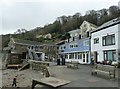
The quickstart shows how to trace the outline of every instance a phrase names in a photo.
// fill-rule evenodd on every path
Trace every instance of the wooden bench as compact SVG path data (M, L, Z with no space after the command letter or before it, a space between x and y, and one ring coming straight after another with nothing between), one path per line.
M67 64L67 68L71 68L78 69L78 62L76 61L71 61L71 62Z
M94 75L95 74L96 76L98 72L102 72L103 73L108 74L110 79L113 78L115 78L115 67L113 66L100 64L95 64L95 66L94 66L91 74Z

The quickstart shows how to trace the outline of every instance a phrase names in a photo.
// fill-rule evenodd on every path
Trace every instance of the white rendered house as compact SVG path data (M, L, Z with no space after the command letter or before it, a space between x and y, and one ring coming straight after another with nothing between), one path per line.
M117 19L114 19L110 21L105 23L101 26L96 29L96 30L91 33L91 56L95 61L96 62L101 62L106 60L109 61L117 61L118 63L118 53L120 49L120 20L119 18L115 18Z

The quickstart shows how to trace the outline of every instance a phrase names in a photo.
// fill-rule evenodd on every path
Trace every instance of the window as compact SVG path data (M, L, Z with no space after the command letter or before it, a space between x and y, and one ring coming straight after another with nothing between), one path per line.
M78 47L78 45L75 46Z
M82 59L82 53L78 53L78 59Z
M74 47L78 47L78 45L76 44L74 44Z
M79 46L75 43L76 44L72 44L71 43L70 48L75 48Z
M68 54L65 54L65 59L68 59Z
M115 45L115 34L111 34L113 35L109 35L102 37L102 42L103 46L114 45Z
M69 59L74 59L74 53L70 53L69 55Z
M109 60L114 61L116 58L115 59L116 55L116 51L114 50L111 50L107 51L103 51L104 59L105 60L111 61Z
M71 48L73 48L73 45L71 45Z
M75 53L75 59L77 59L77 53Z
M95 38L94 40L94 44L100 43L99 42L99 38Z

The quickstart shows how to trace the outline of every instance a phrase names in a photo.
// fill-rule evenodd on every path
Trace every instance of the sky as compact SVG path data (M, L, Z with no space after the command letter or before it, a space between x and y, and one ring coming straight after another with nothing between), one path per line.
M113 5L118 5L118 3L120 0L0 0L0 34L6 34L13 33L18 30L16 29L21 29L23 28L27 30L29 30L33 29L37 27L42 27L47 24L52 23L56 20L56 18L61 16L64 15L68 16L69 15L73 15L78 12L84 15L86 11L91 10L99 10L105 8L109 9L108 8Z

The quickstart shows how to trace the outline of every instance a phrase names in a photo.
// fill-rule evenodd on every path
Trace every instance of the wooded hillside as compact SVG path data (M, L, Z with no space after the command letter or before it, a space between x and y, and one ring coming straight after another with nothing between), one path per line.
M81 25L84 20L85 20L96 25L97 26L99 26L108 21L112 19L116 18L120 16L120 9L116 6L110 6L109 9L104 9L106 8L97 11L93 10L86 11L85 15L83 16L82 17L81 13L77 13L72 16L61 16L56 19L52 24L48 24L43 27L37 27L28 31L25 29L16 29L18 30L14 33L16 34L12 34L13 37L21 39L43 42L52 43L54 43L67 38L68 36L67 32L73 30L77 29ZM6 34L8 35L3 35L3 47L6 47L9 40L10 34ZM47 33L51 34L52 38L51 39L49 38L45 38L41 35L49 34ZM35 36L39 36L38 38Z

